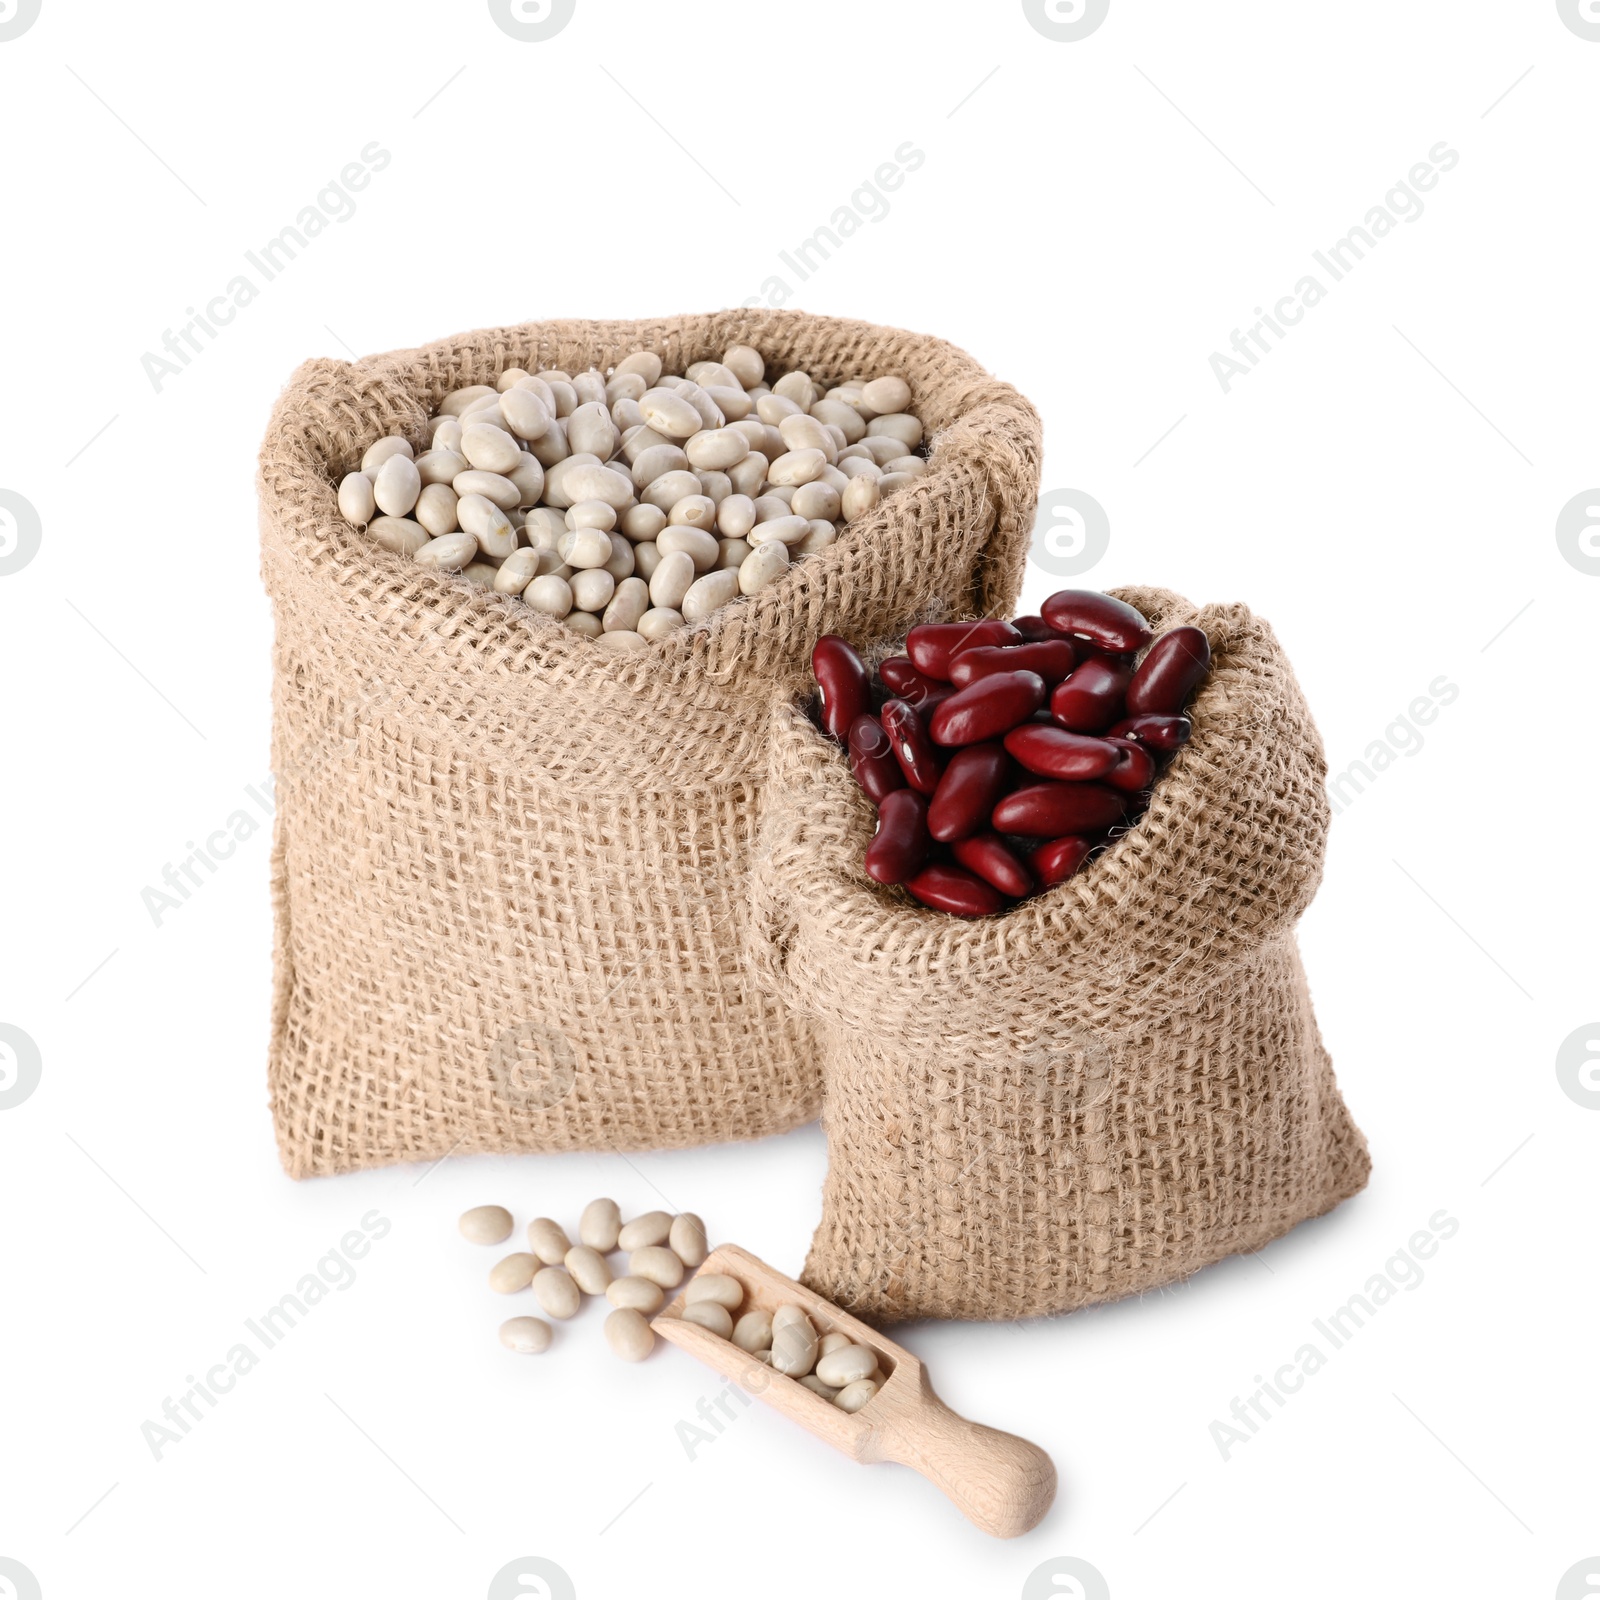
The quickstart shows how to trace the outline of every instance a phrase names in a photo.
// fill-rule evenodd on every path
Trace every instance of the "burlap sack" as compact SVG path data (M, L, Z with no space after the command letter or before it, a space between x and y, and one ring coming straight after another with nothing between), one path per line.
M751 981L743 963L749 870L771 710L805 685L812 643L830 629L856 638L895 637L920 618L1011 608L1020 584L1037 490L1039 422L1029 403L948 343L900 331L792 312L737 312L645 322L558 322L484 331L360 363L317 360L300 367L274 410L260 461L263 572L276 614L274 759L278 808L272 875L277 937L269 1087L283 1162L297 1176L475 1151L669 1147L774 1134L816 1115L820 1079L802 1024ZM375 437L398 431L421 443L423 421L446 391L519 367L608 365L636 347L657 350L672 372L740 341L758 346L773 364L835 381L857 373L903 373L934 444L929 473L766 590L638 656L613 657L527 608L385 553L337 515L334 487Z
M868 881L859 865L874 822L838 751L795 709L775 720L761 863L755 881L754 958L772 990L811 1019L822 1050L829 1171L804 1281L859 1315L883 1322L918 1316L1001 1319L1056 1312L1145 1290L1262 1244L1362 1188L1370 1166L1363 1139L1347 1115L1316 1028L1292 929L1320 880L1328 816L1321 743L1272 630L1239 604L1195 608L1166 590L1118 590L1159 628L1193 622L1208 633L1216 664L1194 707L1195 736L1159 782L1148 812L1130 833L1075 878L994 918L963 922Z

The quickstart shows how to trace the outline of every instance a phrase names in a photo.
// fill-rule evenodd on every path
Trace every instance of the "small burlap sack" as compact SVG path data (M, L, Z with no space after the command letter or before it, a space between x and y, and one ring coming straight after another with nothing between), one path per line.
M755 817L767 767L767 717L805 685L816 637L890 638L925 617L1011 609L1020 584L1037 492L1040 424L1030 404L951 345L907 332L792 312L739 311L645 322L557 322L476 332L384 358L302 365L275 408L261 456L262 567L276 617L274 758L278 807L272 874L277 934L269 1084L282 1161L298 1177L459 1152L668 1147L773 1134L815 1117L821 1085L804 1026L750 979L743 962ZM738 341L761 348L775 370L801 368L830 383L861 372L903 374L933 443L929 473L761 593L638 655L613 656L524 606L388 554L337 515L334 487L376 437L395 431L422 445L424 421L449 389L493 380L508 367L604 368L637 347L656 350L673 373Z
M822 1053L829 1169L804 1281L857 1314L882 1322L922 1316L1000 1320L1062 1311L1165 1284L1232 1253L1255 1248L1362 1188L1369 1166L1364 1140L1347 1115L1316 1027L1292 930L1320 880L1328 818L1321 743L1272 630L1240 604L1195 608L1167 590L1118 590L1159 629L1192 622L1208 633L1215 665L1193 708L1195 735L1157 784L1149 809L1133 830L1074 878L996 917L964 922L869 881L860 866L874 820L839 751L794 708L774 720L762 856L754 882L753 958L770 988L811 1020Z

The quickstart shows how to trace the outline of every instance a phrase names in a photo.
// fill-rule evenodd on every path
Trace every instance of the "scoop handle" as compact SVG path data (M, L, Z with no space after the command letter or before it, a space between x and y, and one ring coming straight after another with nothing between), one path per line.
M1035 1527L1053 1504L1058 1478L1051 1458L1043 1449L1013 1434L974 1422L945 1406L922 1375L920 1396L875 1421L872 1458L897 1462L913 1469L940 1488L967 1518L986 1533L999 1538L1017 1537Z

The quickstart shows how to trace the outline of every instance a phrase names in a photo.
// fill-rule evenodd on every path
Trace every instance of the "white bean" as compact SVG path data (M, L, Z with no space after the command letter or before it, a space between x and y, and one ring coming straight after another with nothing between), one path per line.
M669 526L660 533L655 542L657 548L664 556L676 551L683 551L690 556L697 574L709 573L717 564L720 546L715 536L697 524L677 523Z
M513 387L500 396L499 409L512 434L523 440L531 441L544 437L551 425L551 411L537 393L528 388Z
M655 1283L666 1289L675 1289L684 1277L684 1265L673 1252L663 1246L653 1245L632 1250L629 1257L629 1273Z
M657 642L684 628L684 621L680 612L673 608L653 607L640 618L636 631L649 642Z
M637 351L631 353L615 365L614 374L638 373L648 385L657 384L663 369L661 358L652 351Z
M532 1277L532 1288L535 1297L546 1314L560 1320L568 1319L576 1313L582 1303L578 1285L563 1266L544 1266Z
M878 503L880 496L879 484L874 477L858 476L852 478L841 496L841 512L846 522L853 522L874 509Z
M404 556L416 556L429 542L430 536L420 525L410 519L377 516L368 525L366 531L382 548ZM471 552L463 559L470 559Z
M456 512L463 533L472 535L485 554L500 559L508 557L518 546L518 537L505 512L483 495L468 493L457 501Z
M810 530L810 525L804 517L788 514L785 507L784 514L758 520L757 524L751 535L751 542L756 545L776 539L786 545L796 545L806 538Z
M373 481L384 462L396 455L401 455L408 459L413 459L413 448L407 439L394 435L388 435L378 440L367 449L362 458L361 471Z
M481 1205L468 1210L459 1217L458 1228L463 1237L474 1244L495 1244L503 1242L512 1232L513 1220L509 1211L497 1205Z
M456 497L477 494L490 501L506 513L518 508L521 497L518 488L510 478L483 470L469 468L456 475L448 486Z
M862 1409L878 1392L879 1384L871 1379L863 1379L851 1384L837 1393L832 1401L839 1409L853 1413Z
M700 411L679 393L663 388L653 388L640 398L639 405L647 425L657 432L669 438L683 440L700 431L703 424Z
M623 1225L619 1230L617 1247L625 1251L631 1251L644 1247L665 1244L670 1235L672 1215L660 1209L645 1213Z
M719 569L738 570L751 553L751 547L744 538L724 539L720 540L720 551L717 563Z
M615 528L617 521L616 509L603 500L587 500L576 503L566 510L565 522L568 529L595 528L608 532Z
M403 516L410 512L415 505L422 487L419 470L409 454L393 454L381 463L373 480L373 496L378 509L389 516Z
M788 548L778 539L761 541L738 568L738 584L740 592L746 595L754 594L784 574L790 565Z
M628 576L618 583L615 593L603 614L603 627L608 632L621 630L636 631L639 623L649 608L650 599L648 585L638 577ZM617 1248L615 1233L606 1249Z
M641 492L658 478L669 472L688 470L689 458L683 449L673 444L660 444L651 446L640 452L631 464L631 476L636 489Z
M538 567L543 552L529 548L520 548L502 563L498 570L493 586L496 591L510 595L520 595L538 575Z
M868 438L883 437L899 441L907 452L913 450L921 443L923 435L923 424L913 415L904 412L874 417L868 424L867 433Z
M573 632L589 638L598 639L604 636L600 617L586 611L574 608L563 621L563 626Z
M423 486L414 509L415 520L431 535L437 537L457 530L458 525L456 493L448 484L432 483Z
M573 596L571 588L564 578L552 573L535 578L523 592L523 599L534 609L556 618L566 618L573 609Z
M761 382L764 376L765 360L761 352L748 345L739 344L730 347L723 352L722 363L737 379L746 390Z
M564 1259L565 1269L585 1294L602 1295L614 1278L610 1268L601 1252L581 1244L568 1249Z
M616 581L603 567L575 571L569 580L572 592L574 608L579 611L594 613L602 613L615 594Z
M772 1364L776 1370L797 1378L811 1372L817 1356L818 1337L812 1324L802 1308L792 1305L779 1306L773 1315Z
M694 561L687 552L680 550L660 555L659 562L649 580L652 607L680 608L696 578Z
M612 1198L596 1198L585 1207L579 1221L579 1238L583 1244L602 1253L609 1253L617 1248L621 1222L619 1206Z
M491 1290L498 1293L511 1293L518 1292L528 1287L532 1281L537 1265L535 1257L525 1252L520 1252L501 1258L490 1271L487 1281Z
M634 574L636 565L635 548L623 535L617 532L613 532L609 535L612 547L612 556L603 569L619 584Z
M517 466L523 453L514 438L504 429L488 424L470 421L463 427L461 452L473 468L504 474Z
M843 434L847 443L854 443L866 434L867 421L854 406L836 399L825 398L814 403L810 415L829 426L838 427Z
M663 557L652 539L634 545L636 574L649 584Z
M698 1267L705 1259L708 1253L707 1235L703 1222L697 1214L683 1213L674 1217L668 1241L669 1246L687 1267Z
M548 1323L539 1318L526 1316L508 1319L499 1329L499 1337L502 1344L511 1351L521 1354L541 1354L550 1347L553 1331Z
M686 526L708 531L714 527L716 514L716 503L712 496L702 494L691 494L676 502L669 512L669 526Z
M733 1328L731 1335L732 1343L751 1354L771 1349L773 1332L771 1316L763 1310L752 1310L739 1317Z
M620 528L624 535L636 544L652 542L667 524L667 514L664 509L650 504L641 504L631 507L622 514Z
M807 483L820 476L828 460L822 450L813 448L788 451L774 460L768 470L768 478L775 486L797 486Z
M738 1280L727 1274L701 1273L692 1279L684 1292L685 1305L692 1305L703 1301L714 1303L731 1311L737 1310L744 1298L744 1289Z
M652 481L643 491L640 498L646 503L668 511L679 501L687 497L699 495L702 487L698 478L693 472L686 470L675 470L663 474Z
M809 522L807 536L793 546L793 555L797 557L806 557L828 547L836 540L838 533L837 527L833 522L823 519L814 519Z
M341 481L338 491L338 506L341 514L347 522L357 526L363 526L372 520L376 506L372 481L364 472L348 473Z
M441 402L439 409L445 415L456 416L483 398L496 395L497 391L488 385L474 385L448 393Z
M690 437L685 448L688 461L696 468L707 470L727 470L750 453L750 442L740 433L730 428L724 428L702 431Z
M878 415L903 413L910 401L911 391L904 379L897 376L883 376L869 382L862 387L861 400L864 408Z
M557 549L564 562L578 569L603 568L613 555L609 532L593 527L579 527L568 531L558 540Z
M842 1347L820 1354L815 1366L816 1376L834 1388L842 1389L860 1380L874 1378L878 1375L878 1365L876 1353L868 1347L849 1342Z
M732 1318L727 1310L719 1304L703 1301L686 1305L682 1313L682 1320L702 1327L724 1339L731 1338L733 1326Z
M567 431L569 444L574 451L591 452L605 460L613 454L620 439L604 402L582 404L569 418Z
M650 1355L656 1337L641 1311L628 1307L622 1307L612 1311L604 1322L604 1335L612 1352L622 1359L632 1362L640 1361Z
M414 558L419 564L445 571L461 571L477 552L477 540L469 532L456 532L430 540L415 551Z
M634 498L632 482L619 472L600 465L581 464L568 471L562 479L562 487L572 504L588 499L601 500L619 510L631 504Z
M606 1297L613 1306L634 1309L648 1315L660 1309L665 1299L665 1291L658 1285L646 1279L628 1275L614 1279L605 1292Z
M571 1245L564 1229L551 1218L541 1217L530 1220L527 1229L530 1248L542 1264L548 1266L561 1264Z
M680 607L686 623L693 624L703 620L740 594L740 574L731 570L711 570L695 581L685 593Z

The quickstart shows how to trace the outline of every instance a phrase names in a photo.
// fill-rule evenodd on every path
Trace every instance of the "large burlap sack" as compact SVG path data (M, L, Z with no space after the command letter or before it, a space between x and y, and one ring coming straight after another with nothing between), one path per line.
M483 331L359 363L317 360L300 367L274 410L261 458L262 563L276 618L274 760L278 806L272 877L277 929L269 1088L283 1162L297 1177L461 1152L682 1146L774 1134L816 1115L820 1079L803 1025L750 980L742 958L755 821L767 767L767 716L806 682L811 645L822 632L890 638L924 617L1010 609L1019 588L1037 491L1039 423L1029 403L948 343L900 331L792 312L737 312L645 322L559 322ZM858 373L903 373L933 442L929 473L758 595L636 656L612 656L526 607L384 552L337 515L334 487L376 437L396 431L421 444L423 423L445 392L518 366L605 367L637 347L657 350L671 372L739 341L759 347L776 369L802 368L829 382Z
M1235 1252L1254 1249L1362 1188L1370 1166L1362 1137L1347 1116L1313 1017L1293 930L1320 878L1328 819L1321 743L1272 630L1239 604L1195 608L1167 590L1118 590L1159 629L1192 622L1208 633L1215 665L1193 708L1195 735L1158 783L1148 811L1129 833L1074 878L995 917L963 922L867 880L860 863L874 820L837 749L795 709L775 719L761 862L754 883L753 958L772 990L811 1020L823 1056L829 1171L804 1281L857 1314L882 1322L912 1317L1010 1318L1057 1312L1150 1289Z

